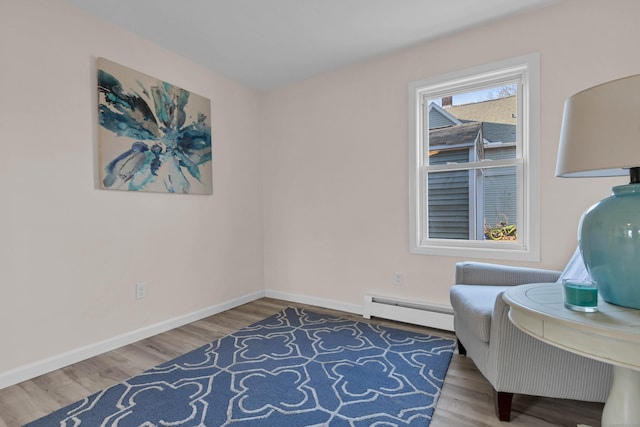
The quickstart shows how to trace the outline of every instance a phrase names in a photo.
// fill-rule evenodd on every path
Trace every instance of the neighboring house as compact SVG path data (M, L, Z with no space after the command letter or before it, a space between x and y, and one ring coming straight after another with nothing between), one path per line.
M516 171L514 167L436 172L430 174L428 191L429 219L429 234L430 238L481 240L485 238L485 227L494 226L502 222L513 224L517 219L516 194ZM427 154L430 165L473 162L485 160L495 160L515 157L516 141L516 103L515 96L493 100L456 106L451 105L450 99L444 98L441 107L434 102L429 105L428 121L429 131L429 149Z
M443 108L451 115L462 121L477 121L504 124L513 125L517 124L516 110L517 108L515 96L507 96L507 97L472 103L457 105L453 105L445 98L443 104Z

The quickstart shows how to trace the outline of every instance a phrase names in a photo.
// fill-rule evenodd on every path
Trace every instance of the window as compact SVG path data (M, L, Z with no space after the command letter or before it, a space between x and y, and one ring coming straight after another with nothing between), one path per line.
M414 253L535 261L539 260L538 167L538 122L539 62L537 53L446 75L414 82L409 85L410 221L410 251Z

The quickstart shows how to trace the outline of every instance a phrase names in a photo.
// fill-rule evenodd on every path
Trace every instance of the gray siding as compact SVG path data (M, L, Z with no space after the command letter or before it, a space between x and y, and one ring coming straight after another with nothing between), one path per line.
M469 171L446 171L428 173L429 238L446 239L469 239ZM431 164L443 164L449 162L468 162L469 149L443 151L430 157Z
M450 126L454 124L448 117L444 116L441 112L434 108L429 108L429 119L428 128L431 129L445 127Z
M505 167L505 168L486 169L484 180L484 216L485 222L491 225L495 225L506 218L510 224L516 223L517 219L516 193L517 189L516 184L516 167ZM515 147L503 147L497 148L485 149L485 158L495 160L513 158L515 157Z

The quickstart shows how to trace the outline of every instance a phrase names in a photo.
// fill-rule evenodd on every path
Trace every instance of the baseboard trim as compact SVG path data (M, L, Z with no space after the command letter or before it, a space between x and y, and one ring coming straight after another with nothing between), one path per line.
M317 306L340 311L362 315L363 309L361 305L349 304L339 301L328 299L313 297L297 294L271 290L265 290L265 296L267 297L298 303Z
M259 291L254 293L243 296L190 313L151 325L76 349L16 368L12 370L0 373L0 389L34 378L38 376L70 365L135 342L219 313L256 300L265 296L265 291Z

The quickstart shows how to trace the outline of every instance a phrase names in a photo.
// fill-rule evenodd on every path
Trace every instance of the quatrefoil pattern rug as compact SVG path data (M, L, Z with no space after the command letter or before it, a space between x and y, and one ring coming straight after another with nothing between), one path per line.
M272 426L277 427L314 426L427 426L431 419L454 348L454 340L378 326L288 307L282 312L143 373L31 423L28 427L45 426L116 426L120 427L139 426Z

